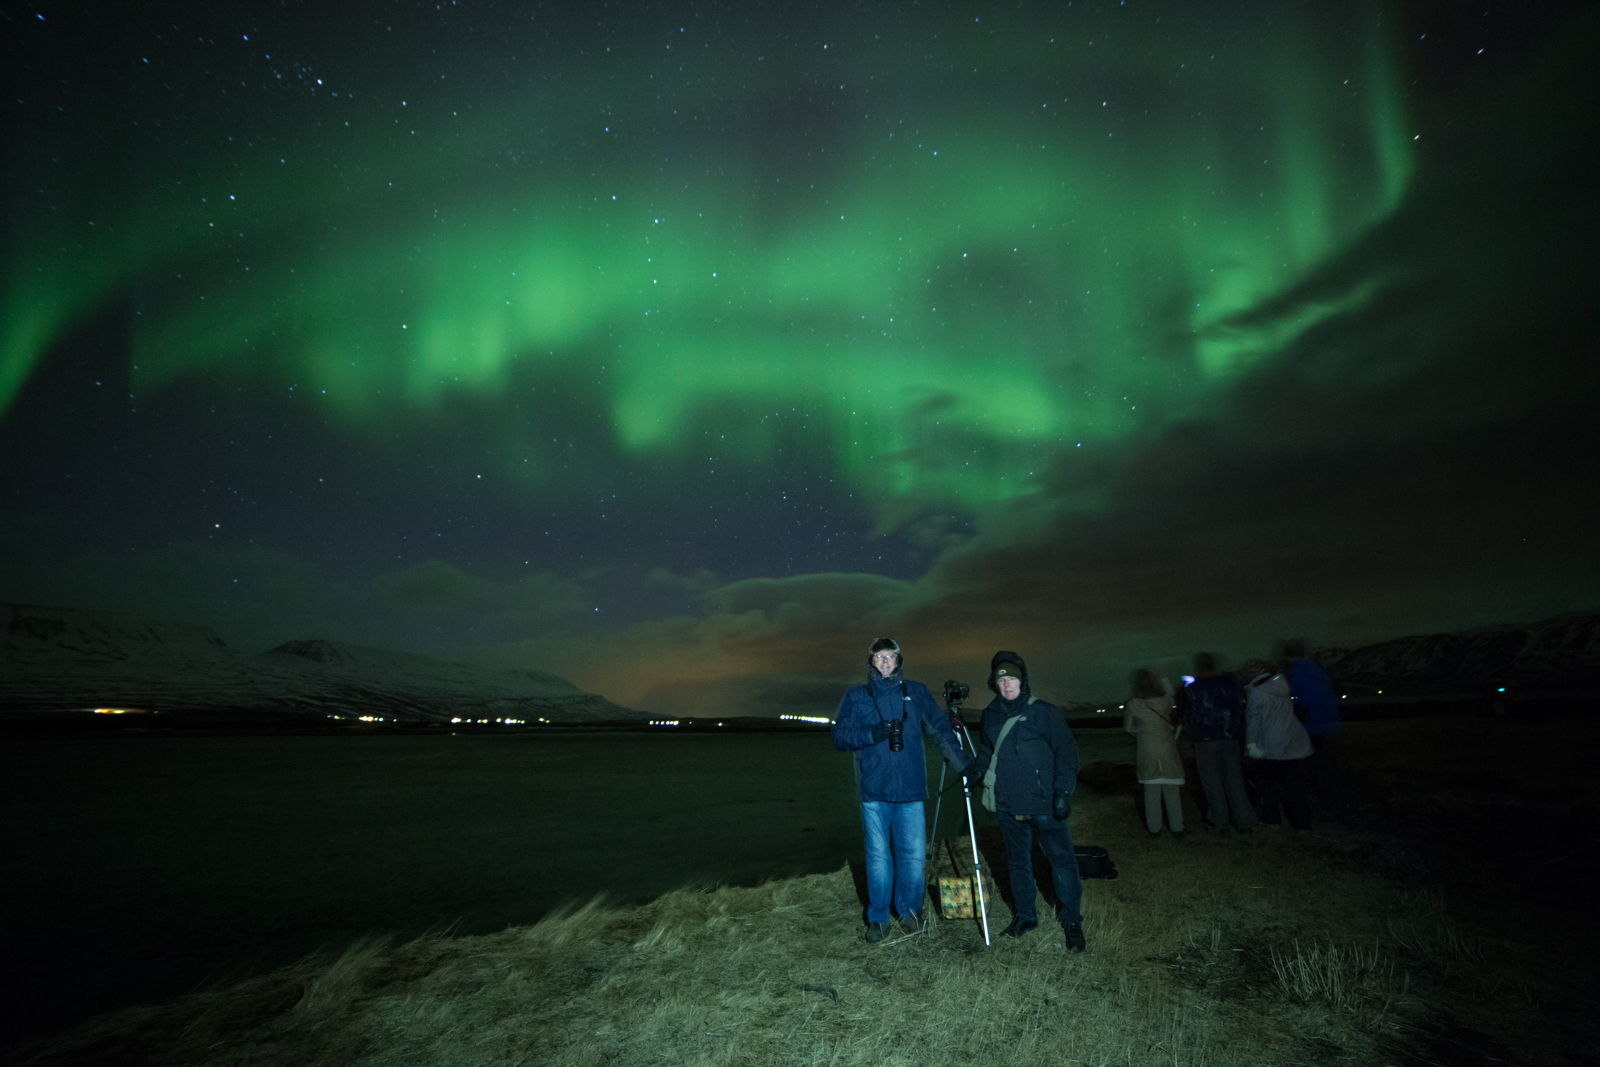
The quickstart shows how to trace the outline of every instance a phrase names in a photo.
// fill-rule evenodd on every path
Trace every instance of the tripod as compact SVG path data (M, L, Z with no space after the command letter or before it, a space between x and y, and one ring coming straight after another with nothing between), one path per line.
M972 851L974 889L977 897L986 947L991 944L983 887L981 859L976 840L976 830L972 811L970 786L964 775L961 783L965 801ZM955 692L965 693L967 687L961 684L957 690L955 683L946 683L946 711L971 757L976 758L977 750L966 725L959 715L960 699ZM938 797L927 852L931 857L941 810L948 763L942 763Z

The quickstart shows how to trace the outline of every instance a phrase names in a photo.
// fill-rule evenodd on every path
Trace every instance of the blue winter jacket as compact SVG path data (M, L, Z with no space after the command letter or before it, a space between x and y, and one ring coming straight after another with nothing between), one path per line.
M937 704L925 684L906 680L902 696L902 675L897 671L891 678L873 677L867 685L854 687L843 695L831 731L832 742L839 750L853 752L859 798L863 802L911 802L927 800L928 791L923 735L930 732L949 762L959 770L968 764L946 713ZM891 751L889 740L874 742L871 732L875 723L892 719L904 719L904 746L899 752Z
M1191 741L1202 742L1226 740L1242 740L1245 735L1245 718L1246 698L1243 688L1232 678L1222 673L1196 679L1183 692L1186 700L1185 721Z
M1320 666L1310 659L1300 658L1289 662L1289 681L1293 699L1304 706L1309 713L1309 718L1304 724L1307 733L1313 737L1340 731L1338 701L1329 678Z

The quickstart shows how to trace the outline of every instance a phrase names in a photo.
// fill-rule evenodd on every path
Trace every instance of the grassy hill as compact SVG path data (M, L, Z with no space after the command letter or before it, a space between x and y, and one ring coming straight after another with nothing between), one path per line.
M887 1064L1592 1063L1595 930L1580 893L1593 859L1547 850L1593 818L1593 777L1572 776L1597 734L1593 723L1415 720L1356 724L1346 733L1368 811L1361 829L1261 830L1247 837L1147 837L1126 794L1112 797L1073 817L1077 840L1110 847L1122 877L1087 883L1084 904L1089 952L1071 956L1052 921L1020 940L985 946L975 921L937 921L928 932L865 945L859 884L850 869L747 888L685 888L633 909L593 903L489 936L369 942L243 982L104 1017L25 1052L31 1063L290 1064ZM996 844L979 835L993 869L999 869ZM995 903L996 930L1010 910Z

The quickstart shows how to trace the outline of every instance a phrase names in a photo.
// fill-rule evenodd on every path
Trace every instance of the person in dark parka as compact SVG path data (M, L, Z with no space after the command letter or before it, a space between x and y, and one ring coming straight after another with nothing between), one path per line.
M1240 834L1250 834L1257 820L1242 775L1240 746L1245 734L1246 695L1243 689L1232 676L1219 671L1216 657L1209 653L1198 653L1195 658L1196 680L1183 691L1186 707L1185 716L1207 802L1207 823L1218 836L1229 834L1231 822Z
M891 900L903 930L911 934L922 929L926 832L924 805L928 792L923 736L930 733L951 765L961 771L968 763L948 717L922 683L903 679L901 649L887 636L870 646L868 683L845 692L830 731L835 748L854 753L855 773L865 832L868 892L866 941L879 943L889 932Z
M1015 908L1014 918L1002 935L1019 937L1037 926L1032 846L1036 837L1051 867L1067 949L1076 952L1085 950L1081 911L1082 883L1067 819L1079 768L1078 748L1060 708L1031 696L1025 663L1018 654L1001 650L992 659L989 686L997 695L983 711L978 755L964 773L970 783L983 783L983 804L997 813L1005 845Z

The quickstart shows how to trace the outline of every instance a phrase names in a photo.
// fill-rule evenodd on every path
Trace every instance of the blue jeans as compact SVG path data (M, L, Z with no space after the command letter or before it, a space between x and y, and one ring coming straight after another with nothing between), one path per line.
M926 827L923 802L896 803L863 801L861 805L865 832L866 862L869 903L867 914L867 922L889 922L891 894L895 913L902 917L922 909L924 892L925 840Z
M1015 908L1015 916L1026 921L1036 921L1036 884L1033 870L1032 845L1036 836L1050 866L1055 892L1059 903L1058 918L1063 925L1081 924L1082 884L1074 846L1067 823L1050 815L1032 815L1019 820L1007 813L999 813L998 818L1005 845Z

